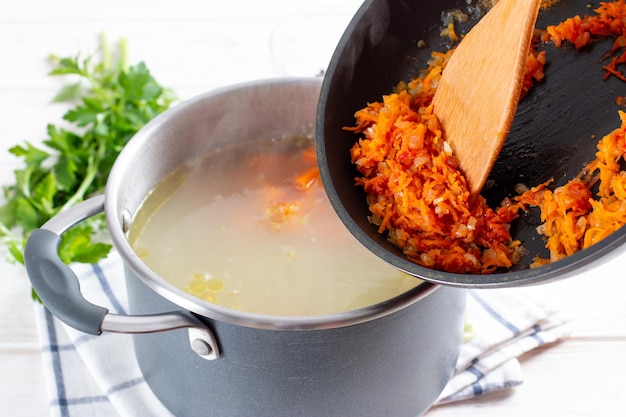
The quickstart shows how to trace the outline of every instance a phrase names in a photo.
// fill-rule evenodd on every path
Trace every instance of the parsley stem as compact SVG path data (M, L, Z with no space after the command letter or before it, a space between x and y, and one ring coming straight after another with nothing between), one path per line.
M102 66L105 71L109 71L111 67L111 60L112 62L111 51L107 39L105 32L102 32L100 37L102 52Z
M128 68L128 49L127 42L125 38L121 38L119 44L120 56L119 58L120 72L127 72Z
M63 211L67 209L82 200L86 191L91 185L97 173L96 165L91 162L92 158L90 158L89 166L87 172L87 173L76 192L65 202L59 211Z
M0 237L3 237L16 238L6 226L1 222L0 223Z
M99 161L102 160L104 153L106 150L106 145L103 140L100 140L96 154L89 157L88 161L88 165L85 176L76 191L63 205L59 211L63 211L83 200L85 194L92 184L98 172Z

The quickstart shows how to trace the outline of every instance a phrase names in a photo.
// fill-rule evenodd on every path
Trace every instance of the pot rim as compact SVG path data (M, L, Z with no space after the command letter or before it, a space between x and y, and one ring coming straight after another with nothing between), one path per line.
M279 85L295 85L304 88L321 87L322 79L317 77L282 77L277 78L249 81L211 90L181 102L159 115L140 130L128 143L115 162L110 174L105 191L105 214L108 227L114 246L121 256L126 268L130 268L139 279L152 290L169 301L184 309L203 317L231 324L263 329L284 330L312 330L336 328L362 323L391 314L413 304L439 288L438 284L424 282L397 296L382 302L356 310L332 314L305 316L290 316L258 314L231 309L204 301L178 288L151 270L135 253L127 239L126 230L134 213L124 213L124 207L117 206L119 202L116 195L120 184L124 183L124 170L147 145L153 133L171 118L175 118L189 108L205 100L251 88L267 88Z

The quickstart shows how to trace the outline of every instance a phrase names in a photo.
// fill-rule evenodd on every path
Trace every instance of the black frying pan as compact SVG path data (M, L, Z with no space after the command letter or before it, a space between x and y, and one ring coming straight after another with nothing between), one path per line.
M426 64L433 50L444 50L445 46L440 34L442 27L442 12L457 9L468 11L466 0L366 0L347 28L336 49L323 82L317 117L316 142L320 173L331 203L346 226L360 242L385 261L410 274L428 281L463 287L504 287L544 282L580 273L620 252L626 241L626 228L621 229L594 246L560 261L538 268L528 269L534 255L548 256L542 237L534 230L540 223L537 210L521 217L512 224L513 237L522 241L528 253L513 271L488 275L461 275L432 270L412 263L366 220L369 213L363 190L354 185L357 172L350 162L349 150L357 138L356 134L342 130L343 126L353 126L355 111L391 92L398 82L413 79ZM626 94L626 84L612 77L604 82L600 59L611 47L613 40L606 40L577 52L571 44L559 49L547 44L540 48L547 51L546 79L521 101L507 141L488 181L489 186L483 193L492 207L496 207L504 197L513 195L517 183L535 186L554 176L554 186L562 185L580 173L583 166L594 158L597 141L620 125L615 97ZM543 28L572 16L589 14L598 6L597 2L562 0L556 6L540 12L537 27ZM466 32L479 17L475 12L469 23L456 27L460 33ZM417 48L418 40L425 40L430 48Z

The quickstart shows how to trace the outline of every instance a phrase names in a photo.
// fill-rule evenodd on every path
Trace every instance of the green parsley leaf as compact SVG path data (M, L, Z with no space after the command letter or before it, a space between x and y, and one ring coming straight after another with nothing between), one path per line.
M82 84L81 82L77 82L72 84L69 84L61 88L61 89L53 99L52 102L56 103L73 101L74 100L79 99L83 91Z
M69 229L69 230L63 234L59 248L59 255L62 260L67 263L73 262L94 263L102 258L107 256L111 248L111 245L100 242L93 243L92 237L95 233L93 228L89 225L79 225Z

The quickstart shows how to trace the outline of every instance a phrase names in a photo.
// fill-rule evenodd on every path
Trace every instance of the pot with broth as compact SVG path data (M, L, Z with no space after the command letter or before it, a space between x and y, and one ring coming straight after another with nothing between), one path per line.
M277 140L259 140L245 146L222 148L172 173L150 193L136 217L130 232L129 239L135 251L152 270L176 286L205 301L233 309L262 314L295 316L333 314L362 308L394 297L418 285L420 281L383 262L355 240L336 216L319 180L312 138L295 137Z
M132 138L116 161L107 184L106 195L93 198L62 213L29 239L27 262L33 285L53 314L85 333L117 332L133 333L134 352L143 375L152 392L173 415L191 417L291 416L348 417L375 416L414 417L423 413L435 400L453 373L461 342L466 291L411 279L365 250L338 221L319 182L311 140L321 79L281 79L250 82L213 91L183 102L159 116ZM65 229L104 210L111 239L123 262L128 305L127 314L114 314L81 298L76 276L57 256L56 245Z

